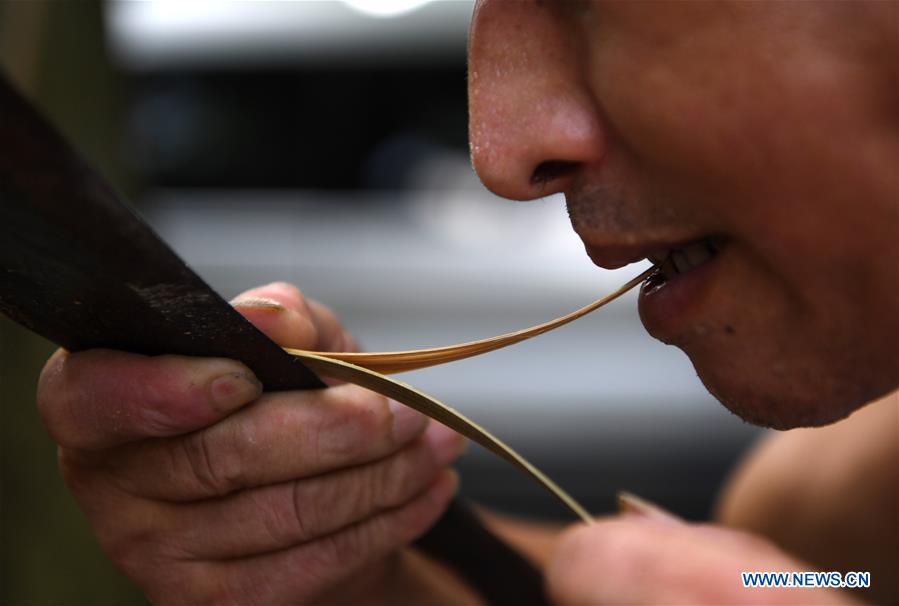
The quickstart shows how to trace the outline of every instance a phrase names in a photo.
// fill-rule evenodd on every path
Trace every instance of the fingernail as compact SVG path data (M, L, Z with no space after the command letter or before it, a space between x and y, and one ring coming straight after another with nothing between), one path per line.
M619 513L624 514L670 522L683 523L683 519L653 503L626 491L621 491L617 495Z
M446 465L460 456L464 451L466 446L466 442L463 436L442 424L432 420L426 432L426 439L430 443L435 454L438 465Z
M286 309L281 303L273 299L265 297L240 297L231 301L231 305L235 307L252 308L252 309L265 310L275 312L280 312Z
M394 400L390 399L388 402L393 424L392 429L394 440L399 443L404 443L420 433L424 428L428 420L427 417L415 410Z
M263 386L251 372L233 372L218 377L210 383L209 391L212 402L220 411L231 411L258 398L261 394Z

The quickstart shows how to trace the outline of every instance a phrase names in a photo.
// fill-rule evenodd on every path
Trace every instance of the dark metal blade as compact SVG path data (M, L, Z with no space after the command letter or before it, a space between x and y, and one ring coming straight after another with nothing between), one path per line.
M72 351L102 347L150 355L163 353L239 359L252 369L268 390L323 387L318 378L249 323L199 277L73 152L64 139L0 76L0 298L0 311L33 331Z

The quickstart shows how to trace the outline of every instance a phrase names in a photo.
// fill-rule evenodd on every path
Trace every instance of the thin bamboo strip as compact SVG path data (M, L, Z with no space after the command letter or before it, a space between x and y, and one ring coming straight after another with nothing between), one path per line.
M539 483L584 522L591 523L593 518L582 506L536 467L487 430L457 411L434 398L402 382L389 378L386 374L428 367L461 359L496 350L544 333L577 319L617 298L646 279L657 268L653 267L640 274L612 293L583 308L555 320L523 330L473 342L451 346L420 350L363 354L322 352L312 352L285 348L287 352L302 360L305 366L317 374L356 384L384 395L413 408L453 429L514 465Z
M299 357L309 354L347 362L383 374L392 374L424 368L460 360L503 348L547 332L571 322L593 311L614 300L644 281L656 268L652 267L629 281L618 289L596 301L578 310L549 322L525 329L476 341L442 347L394 352L314 352L285 348L288 353Z

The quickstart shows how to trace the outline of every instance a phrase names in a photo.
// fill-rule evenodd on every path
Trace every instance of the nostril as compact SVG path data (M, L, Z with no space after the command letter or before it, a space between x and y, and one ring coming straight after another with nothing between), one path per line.
M548 160L540 163L534 170L530 178L531 184L545 187L549 182L568 175L575 171L578 164L577 162L560 160Z

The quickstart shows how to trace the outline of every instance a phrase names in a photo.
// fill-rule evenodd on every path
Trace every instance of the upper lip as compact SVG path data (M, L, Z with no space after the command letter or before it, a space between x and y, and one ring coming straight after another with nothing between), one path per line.
M666 256L669 251L679 248L703 238L701 236L691 238L663 241L659 240L638 244L599 244L585 241L586 251L591 259L597 266L607 269L617 269L632 263L638 262L651 256L660 257Z

